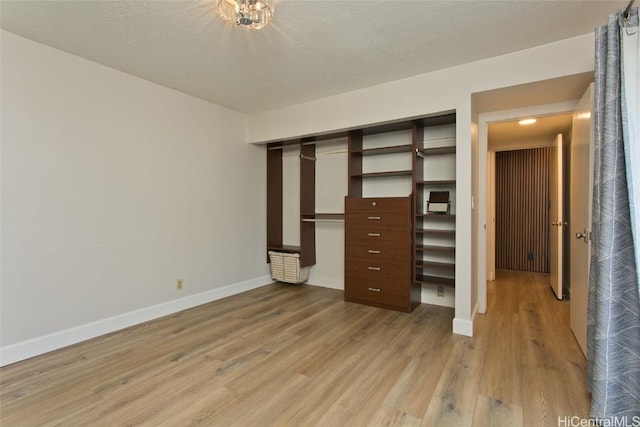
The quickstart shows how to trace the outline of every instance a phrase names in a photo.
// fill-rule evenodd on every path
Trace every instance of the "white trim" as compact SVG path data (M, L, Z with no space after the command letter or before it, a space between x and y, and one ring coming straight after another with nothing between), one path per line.
M473 335L473 320L454 318L452 323L453 329L453 333L470 337L474 336Z
M234 295L273 283L269 275L233 284L140 309L82 325L65 330L23 341L0 348L0 366L4 366L93 338L151 320Z
M456 318L453 319L453 333L466 336L473 337L473 326L475 318L479 311L480 305L477 301L473 308L471 316L471 320L460 319Z

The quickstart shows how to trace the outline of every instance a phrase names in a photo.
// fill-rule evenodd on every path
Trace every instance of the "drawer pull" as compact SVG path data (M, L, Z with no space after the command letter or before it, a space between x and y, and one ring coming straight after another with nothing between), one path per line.
M379 237L382 235L379 233L368 233L368 236L371 237Z
M376 271L380 271L381 269L380 267L376 267L370 266L369 265L368 270Z
M374 292L379 292L382 290L379 288L375 288L369 287L368 290Z
M368 219L371 220L379 220L382 218L379 216L369 216Z
M370 254L379 254L382 252L379 250L375 250L369 249L368 252Z

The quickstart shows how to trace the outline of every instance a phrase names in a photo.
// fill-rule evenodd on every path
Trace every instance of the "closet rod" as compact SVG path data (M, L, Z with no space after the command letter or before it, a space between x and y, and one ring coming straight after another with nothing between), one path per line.
M312 219L304 218L306 219L302 219L302 222L342 222L345 220L341 219Z
M314 157L307 156L302 154L299 155L300 159L311 160L311 161L315 161L318 160Z

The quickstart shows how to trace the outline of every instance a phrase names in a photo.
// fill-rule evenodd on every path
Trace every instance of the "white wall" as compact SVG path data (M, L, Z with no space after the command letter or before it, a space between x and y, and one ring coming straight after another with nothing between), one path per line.
M509 54L457 66L319 100L252 115L249 118L249 142L259 143L346 129L454 110L457 112L456 195L457 215L456 224L457 242L456 265L456 283L454 331L469 335L473 332L473 314L477 304L478 274L473 273L472 264L477 265L476 253L481 243L472 233L472 219L471 201L473 182L479 179L480 167L473 165L472 150L472 137L477 139L477 128L472 130L481 111L471 111L471 97L473 93L593 71L594 34L580 36ZM476 229L483 229L484 223L475 222Z
M1 198L1 233L0 334L3 363L65 344L141 320L269 282L264 256L265 238L265 149L246 144L246 116L2 31L1 36ZM184 279L184 290L176 291L176 278Z

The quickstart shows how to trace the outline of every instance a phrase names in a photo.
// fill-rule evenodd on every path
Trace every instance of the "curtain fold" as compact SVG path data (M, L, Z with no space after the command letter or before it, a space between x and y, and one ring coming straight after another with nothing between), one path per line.
M590 266L587 335L587 385L592 397L590 416L597 419L609 419L625 417L630 421L640 415L640 296L633 230L636 212L630 208L634 203L636 209L638 200L633 198L633 180L628 186L628 169L638 165L625 148L626 138L631 146L638 147L638 137L629 135L629 114L636 114L628 109L637 101L629 103L625 85L630 76L624 77L625 68L621 60L637 62L638 52L624 48L625 35L634 25L637 33L638 11L636 7L626 23L621 12L609 16L607 25L596 29L594 133L595 144L592 234L592 250Z

